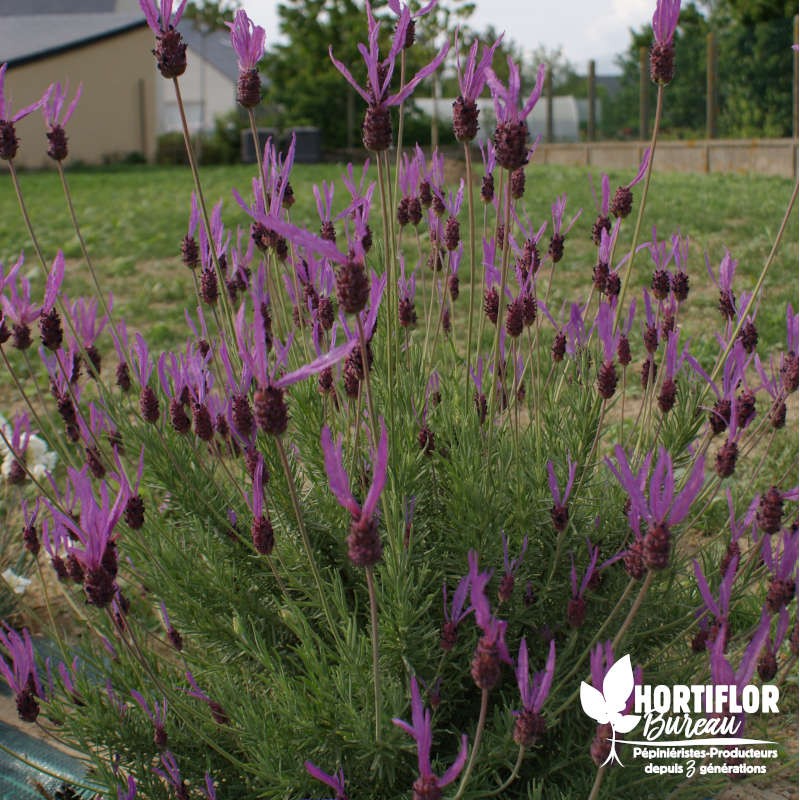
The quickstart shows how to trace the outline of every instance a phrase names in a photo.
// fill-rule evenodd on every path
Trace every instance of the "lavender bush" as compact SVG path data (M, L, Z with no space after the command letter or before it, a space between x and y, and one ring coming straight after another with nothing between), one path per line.
M61 658L37 658L29 631L4 627L0 671L14 693L20 718L42 727L87 756L86 792L114 798L413 798L666 796L681 780L613 766L611 724L591 721L577 701L582 680L599 690L611 665L629 653L638 679L653 684L784 682L797 656L795 593L797 540L794 438L798 376L798 319L788 305L786 350L763 353L756 324L759 296L785 227L785 218L755 287L737 281L735 255L706 256L677 231L641 231L661 112L674 71L672 40L680 8L675 0L659 0L653 22L652 78L659 86L653 139L637 174L614 192L603 176L594 219L554 197L551 221L528 218L525 173L535 149L526 120L541 93L544 71L528 95L512 62L507 85L491 70L495 44L461 53L453 126L466 160L466 182L445 186L442 155L393 148L393 113L446 58L447 47L410 79L403 68L419 16L395 2L388 50L369 5L362 71L330 59L366 103L362 132L371 163L347 167L340 184L314 187L320 227L310 230L291 221L293 145L283 154L268 142L250 189L233 195L252 220L250 230L228 230L221 205L206 200L192 150L187 150L196 187L179 257L195 278L185 345L160 354L117 316L83 241L63 166L69 148L65 128L76 105L56 83L39 102L14 115L0 93L0 146L47 286L34 291L19 260L0 272L0 354L25 406L2 432L4 483L23 502L20 540L41 580ZM16 120L39 109L44 116L49 144L96 294L75 300L62 293L65 258L40 249L16 171ZM187 56L171 1L140 0L153 33L158 70L178 91ZM237 97L254 124L264 32L239 11L230 27L240 69ZM596 244L596 262L568 304L550 300L560 263L578 235ZM719 320L701 320L701 347L684 332L692 317L691 293L707 269L719 292ZM476 174L477 99L489 87L498 124ZM65 632L52 606L71 608L76 625ZM44 461L33 442L45 442L59 458ZM624 255L617 248L623 228L633 229ZM698 797L700 777L682 788Z

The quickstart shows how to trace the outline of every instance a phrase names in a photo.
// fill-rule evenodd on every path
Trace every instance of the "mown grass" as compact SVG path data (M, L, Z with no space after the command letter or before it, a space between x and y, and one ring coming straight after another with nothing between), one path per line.
M114 292L117 311L132 327L146 330L155 348L173 345L184 337L183 306L194 305L192 279L180 262L179 246L187 227L192 181L188 168L132 167L128 168L74 170L68 176L78 217L105 291ZM751 288L763 265L791 194L791 181L760 175L685 175L656 173L652 179L641 239L649 239L654 226L662 239L677 231L690 238L691 319L701 321L699 327L688 326L690 335L701 332L703 319L716 318L717 293L706 272L705 253L714 269L728 248L738 261L737 292ZM524 207L535 227L550 217L550 206L558 195L568 194L567 219L581 207L584 211L568 238L565 258L556 268L550 304L557 309L563 300L584 300L588 295L595 251L588 234L597 212L585 169L533 164L528 167ZM31 218L47 259L62 247L70 264L64 290L72 297L90 291L90 285L55 172L24 172L20 178ZM798 230L797 215L793 213L780 250L766 282L759 311L759 332L764 348L773 349L785 341L785 301L797 297ZM223 220L234 233L237 225L247 228L250 222L231 195L235 187L247 200L254 171L253 166L207 167L201 173L208 203L223 199ZM323 180L338 182L334 208L338 213L350 199L340 181L345 164L296 165L291 176L297 202L292 209L292 221L318 228L312 185ZM5 188L0 194L0 262L9 266L24 249L29 270L36 276L36 263L10 183L5 175ZM638 254L632 291L650 283L651 265L648 253ZM460 271L464 301L457 304L456 315L468 307L467 256ZM632 217L625 223L616 257L626 253L634 223ZM611 189L630 180L629 173L611 172ZM376 207L371 222L377 234L381 225ZM462 231L466 234L466 202L462 211ZM594 171L594 181L599 187L600 171ZM33 286L43 283L39 274Z

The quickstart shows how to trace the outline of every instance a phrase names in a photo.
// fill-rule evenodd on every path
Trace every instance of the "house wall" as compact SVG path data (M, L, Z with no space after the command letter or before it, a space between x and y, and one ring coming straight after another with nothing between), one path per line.
M70 96L79 83L83 82L83 95L66 129L69 140L69 160L96 164L108 159L117 159L132 153L141 153L150 161L155 155L157 117L156 104L156 80L160 81L152 54L154 43L152 32L144 26L82 47L10 68L6 76L6 90L17 109L40 97L52 82L69 80ZM17 162L18 166L41 167L51 162L46 154L47 144L41 112L36 112L16 125L21 144Z
M181 94L189 128L192 133L202 130L213 130L215 117L227 113L236 107L236 86L231 80L202 58L202 50L189 48L187 52L187 69L180 81ZM162 81L158 87L160 111L158 129L158 134L181 130L181 123L175 94L171 82ZM231 49L231 59L236 59Z

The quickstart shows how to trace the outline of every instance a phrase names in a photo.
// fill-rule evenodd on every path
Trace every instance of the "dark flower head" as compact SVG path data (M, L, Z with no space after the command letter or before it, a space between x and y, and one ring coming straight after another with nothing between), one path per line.
M47 137L49 142L48 155L56 161L60 161L67 157L67 138L64 132L64 128L74 112L82 93L82 84L80 84L74 98L62 116L62 110L68 94L68 83L62 90L61 83L55 83L50 85L42 100L42 109L47 131Z
M650 75L653 82L659 84L668 84L674 76L674 49L673 38L678 22L680 11L680 0L658 0L652 21L652 25L655 39L650 53Z

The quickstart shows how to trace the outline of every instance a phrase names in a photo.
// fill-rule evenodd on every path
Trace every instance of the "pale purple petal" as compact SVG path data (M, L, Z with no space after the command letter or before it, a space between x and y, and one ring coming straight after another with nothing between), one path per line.
M342 442L341 435L334 446L330 429L326 426L322 428L321 441L324 457L325 468L328 476L330 489L340 504L354 515L360 515L361 509L352 494L349 487L349 480L343 466L342 455Z
M437 781L437 787L442 788L450 784L456 779L463 769L466 763L468 752L468 739L466 735L462 735L461 745L459 753L456 759L453 763L443 774Z
M362 89L352 76L350 72L343 63L337 60L333 55L332 45L329 48L329 55L333 64L336 68L357 92L368 104L372 102L372 98L366 91Z
M372 483L363 504L363 514L371 518L374 514L380 495L386 483L388 460L388 437L384 419L380 417L380 434L377 449L373 455L372 478Z
M536 696L533 707L534 712L540 712L550 691L554 675L556 653L555 640L551 639L547 661Z
M677 524L685 518L692 504L702 488L704 479L704 457L700 456L695 463L691 474L684 487L678 494L669 513L668 522L671 525Z

